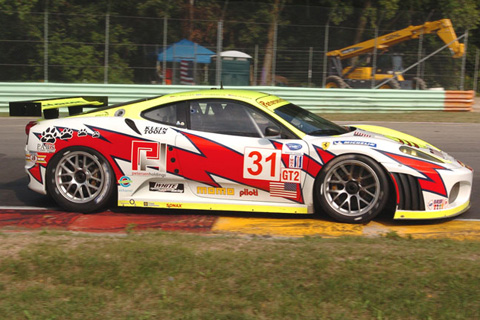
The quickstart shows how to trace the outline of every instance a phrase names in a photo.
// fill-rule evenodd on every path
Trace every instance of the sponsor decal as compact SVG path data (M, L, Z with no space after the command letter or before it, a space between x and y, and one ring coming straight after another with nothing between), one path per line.
M297 169L288 169L282 168L281 173L281 181L284 182L300 183L301 170Z
M182 204L176 203L168 203L166 204L167 208L182 208Z
M143 206L146 207L158 207L160 206L152 202L143 202Z
M46 155L37 155L36 158L36 163L39 164L44 164L48 163L46 161Z
M166 164L167 148L166 144L161 143L157 142L143 141L132 141L132 149L131 153L132 165L132 175L149 175L166 176Z
M371 147L375 147L378 145L375 143L364 141L349 141L343 140L341 141L333 141L333 145L359 145Z
M270 196L273 197L297 198L297 188L298 184L294 183L288 183L290 182L285 183L281 182L270 182Z
M127 176L122 176L118 181L120 186L123 187L130 187L132 182L131 178Z
M40 143L38 144L37 145L37 150L38 152L49 153L55 153L56 150L55 147L54 143Z
M239 195L240 197L245 196L258 196L258 189L252 189L252 190L245 188L244 190L240 191Z
M37 164L46 164L46 155L41 155L34 152L30 153L32 154L26 154L26 161L29 161L34 162Z
M448 206L448 200L446 199L435 199L429 201L428 206L429 210L435 211L438 210L446 209Z
M301 169L303 166L303 154L302 156L296 155L290 155L289 158L289 168L294 168Z
M26 154L26 161L29 161L36 162L37 156L37 154L36 153L32 153L30 154Z
M197 194L219 195L226 195L231 196L235 195L235 189L233 188L212 187L211 187L197 187Z
M287 143L286 146L287 146L289 150L296 151L302 149L302 145L301 144L293 143Z
M277 99L270 101L267 102L261 101L258 102L263 106L268 108L270 106L286 101L284 100L280 98L281 99Z
M302 149L303 147L301 144L297 143L287 143L282 145L282 153L284 154L288 154L303 155Z
M144 134L166 134L168 127L162 127L150 126L146 126L144 130Z
M174 184L158 182L149 182L149 191L158 192L182 193L184 193L184 184Z
M330 146L330 142L323 142L322 141L321 146L323 150L327 150L329 147Z

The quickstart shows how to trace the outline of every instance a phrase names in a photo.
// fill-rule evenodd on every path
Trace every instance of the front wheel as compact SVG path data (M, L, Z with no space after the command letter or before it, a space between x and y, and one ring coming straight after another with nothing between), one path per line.
M314 197L320 209L337 221L351 223L361 223L368 222L379 214L385 207L387 203L389 192L389 186L388 179L382 167L376 162L370 158L360 155L344 155L336 158L327 163L318 176L315 186Z
M93 212L105 207L112 197L115 189L115 180L113 172L110 166L104 157L96 151L88 148L80 147L74 147L62 151L53 158L49 164L47 170L47 178L46 183L48 192L60 206L67 210L72 211L87 213Z

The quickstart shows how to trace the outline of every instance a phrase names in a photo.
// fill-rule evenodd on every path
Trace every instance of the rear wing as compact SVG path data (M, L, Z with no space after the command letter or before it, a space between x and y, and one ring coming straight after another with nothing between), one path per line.
M80 96L76 97L72 97L58 98L39 100L9 102L9 112L10 116L27 116L42 117L42 113L45 119L53 119L59 117L59 108L68 108L69 115L75 115L83 112L83 107L96 108L104 106L108 106L108 97L104 96Z

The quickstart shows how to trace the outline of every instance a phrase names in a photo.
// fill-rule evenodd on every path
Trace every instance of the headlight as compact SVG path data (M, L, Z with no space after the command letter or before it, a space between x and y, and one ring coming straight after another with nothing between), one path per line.
M444 162L440 159L436 157L430 155L426 153L419 150L415 149L405 146L401 146L399 149L401 152L410 156L419 158L430 161L439 163L443 163Z

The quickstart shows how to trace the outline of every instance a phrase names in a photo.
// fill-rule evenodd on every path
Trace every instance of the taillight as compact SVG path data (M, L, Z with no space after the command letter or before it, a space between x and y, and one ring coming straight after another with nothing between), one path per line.
M37 121L31 121L26 125L25 130L25 132L27 136L29 135L30 131L31 128L37 124Z

